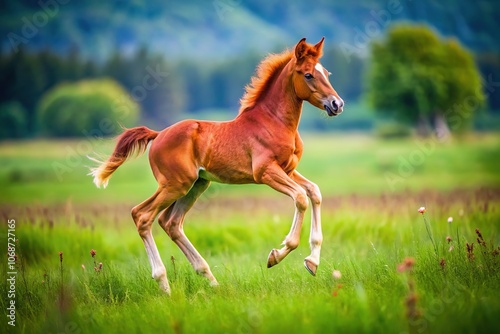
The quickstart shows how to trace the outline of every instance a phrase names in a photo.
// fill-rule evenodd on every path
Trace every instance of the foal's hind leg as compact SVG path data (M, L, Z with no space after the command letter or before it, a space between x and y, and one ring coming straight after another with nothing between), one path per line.
M200 195L208 188L210 182L201 178L196 181L191 189L185 196L180 198L170 207L163 212L159 218L159 223L165 231L183 252L197 273L209 279L211 285L218 285L217 281L213 275L208 264L191 243L183 231L183 224L185 215L193 205Z
M175 194L170 193L169 194L165 188L160 187L152 196L140 204L133 208L131 213L137 228L138 232L144 243L148 257L152 270L152 276L158 283L160 288L167 293L170 294L170 290L165 267L162 261L151 231L151 227L154 220L158 213L173 203L176 199Z
M320 261L320 253L322 241L321 216L321 211L320 209L322 197L318 186L304 177L295 170L291 176L298 184L306 190L307 194L311 201L312 205L312 211L310 235L309 241L311 250L311 254L305 258L304 263L307 270L314 276Z

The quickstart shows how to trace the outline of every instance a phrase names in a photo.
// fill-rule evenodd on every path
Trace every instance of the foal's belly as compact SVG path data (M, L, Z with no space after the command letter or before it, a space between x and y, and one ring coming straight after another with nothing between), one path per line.
M208 170L200 166L198 174L200 178L211 181L220 183L233 184L242 184L255 183L253 173L243 170L233 169L226 167L212 170Z

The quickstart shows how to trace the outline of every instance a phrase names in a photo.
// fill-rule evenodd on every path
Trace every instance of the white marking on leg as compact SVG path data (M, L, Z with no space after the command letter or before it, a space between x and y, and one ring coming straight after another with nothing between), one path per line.
M161 259L160 255L153 237L150 230L143 238L143 240L152 270L152 276L158 283L160 288L167 293L170 294L170 289L166 273L165 267Z
M308 258L310 261L319 266L320 260L320 255L322 240L322 232L321 223L320 206L317 204L313 204L312 213L311 228L309 242L310 244L311 254Z
M306 261L309 261L318 266L320 262L320 254L323 237L322 235L321 220L321 206L322 198L320 190L318 186L305 178L296 171L294 173L294 180L302 186L306 191L308 196L311 200L312 206L312 211L310 235L309 241L311 250L311 254L307 257L306 256Z
M204 276L210 281L210 285L215 286L219 284L216 279L212 273L208 264L205 260L191 243L182 230L181 230L178 238L173 240L185 255L188 260L192 265L195 271L200 275Z
M300 235L305 211L307 207L307 199L306 194L302 195L299 191L299 194L295 198L296 207L293 221L290 230L282 244L285 245L280 249L275 251L274 254L277 263L281 262L289 253L298 247L300 240ZM305 202L300 198L305 197Z

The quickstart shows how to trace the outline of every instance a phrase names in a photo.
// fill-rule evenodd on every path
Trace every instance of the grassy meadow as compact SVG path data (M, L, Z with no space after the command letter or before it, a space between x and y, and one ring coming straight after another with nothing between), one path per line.
M16 327L9 326L5 316L0 324L2 333L323 333L395 333L494 332L500 325L500 176L497 169L500 158L500 135L489 134L471 136L442 143L419 139L385 141L362 135L304 135L305 149L299 171L321 187L323 195L323 257L315 278L303 268L303 259L310 253L308 244L310 211L306 214L300 246L278 265L270 269L266 268L268 252L278 246L288 232L293 214L293 202L261 185L233 186L213 184L186 217L185 232L210 265L221 286L213 288L193 271L187 259L156 223L154 235L167 270L172 290L171 297L164 296L151 278L147 256L129 213L132 207L149 196L156 187L146 156L128 162L116 172L106 190L96 189L87 175L90 162L84 157L95 152L109 153L113 146L112 140L31 141L0 144L0 193L2 224L1 242L7 246L7 221L15 219L16 276L15 285ZM2 284L0 302L5 314L12 298L8 297L9 285ZM3 283L10 275L5 257L0 272ZM422 206L427 207L424 215L416 211Z

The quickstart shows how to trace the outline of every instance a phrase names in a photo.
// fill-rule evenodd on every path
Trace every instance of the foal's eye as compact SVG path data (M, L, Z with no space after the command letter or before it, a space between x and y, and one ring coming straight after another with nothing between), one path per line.
M313 78L312 74L308 73L307 73L304 75L307 80L309 80Z

